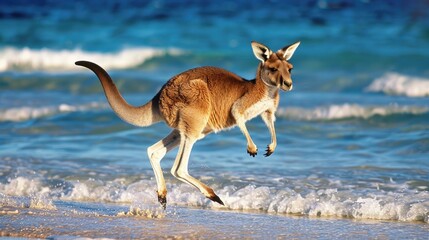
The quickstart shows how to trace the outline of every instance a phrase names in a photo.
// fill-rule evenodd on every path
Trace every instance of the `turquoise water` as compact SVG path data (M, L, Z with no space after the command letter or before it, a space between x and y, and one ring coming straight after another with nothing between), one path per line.
M291 61L294 65L294 91L282 93L276 122L278 145L275 153L267 159L260 154L253 159L246 152L246 142L238 128L211 135L196 143L190 159L190 173L213 187L227 206L222 207L206 199L195 189L172 178L169 173L176 151L169 153L161 164L166 174L169 206L255 211L262 214L295 214L304 216L406 221L428 223L429 213L429 68L429 23L426 11L427 3L416 1L373 2L369 1L286 1L274 2L244 1L207 3L188 1L157 1L142 3L127 1L106 1L101 9L98 1L51 2L35 1L1 1L0 6L0 155L0 206L30 206L33 201L50 210L59 201L156 205L156 184L145 149L168 134L169 130L163 123L146 128L136 128L121 121L108 106L99 83L92 73L74 65L76 60L91 60L106 68L127 100L137 106L149 100L171 76L193 67L211 65L227 69L249 79L254 77L258 61L252 54L250 41L255 40L277 49L299 40L301 44ZM261 119L254 119L247 124L255 143L262 149L270 142L269 133Z

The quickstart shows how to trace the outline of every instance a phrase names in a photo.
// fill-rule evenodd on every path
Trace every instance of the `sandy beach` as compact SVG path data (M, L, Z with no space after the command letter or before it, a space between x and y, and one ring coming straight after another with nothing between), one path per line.
M29 238L65 239L86 238L133 239L271 239L425 239L429 233L429 225L422 223L407 223L392 221L380 221L320 218L312 218L296 216L259 214L255 212L220 211L205 209L196 209L180 207L170 207L164 212L153 206L143 210L130 210L127 206L89 203L65 202L56 202L57 209L49 209L5 207L0 208L0 235L4 237Z

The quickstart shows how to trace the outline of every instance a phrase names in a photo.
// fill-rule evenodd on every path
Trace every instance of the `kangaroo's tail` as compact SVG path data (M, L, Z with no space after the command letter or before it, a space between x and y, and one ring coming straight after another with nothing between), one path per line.
M142 127L151 125L162 120L162 118L159 112L158 101L158 94L150 101L144 105L137 107L131 105L127 103L121 95L116 86L107 72L97 64L87 61L78 61L74 64L81 66L83 66L91 70L96 74L100 81L104 90L107 99L110 105L116 114L124 121L133 125Z

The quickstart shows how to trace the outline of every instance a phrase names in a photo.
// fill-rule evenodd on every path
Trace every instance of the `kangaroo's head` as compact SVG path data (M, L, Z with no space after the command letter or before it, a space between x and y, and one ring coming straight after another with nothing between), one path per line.
M272 52L269 48L257 42L253 41L252 46L253 51L257 59L259 59L262 63L257 74L259 74L261 79L267 86L271 87L275 87L282 90L287 91L292 90L293 85L291 77L291 72L294 66L287 61L292 57L300 42L297 42L293 44L280 49L276 53Z

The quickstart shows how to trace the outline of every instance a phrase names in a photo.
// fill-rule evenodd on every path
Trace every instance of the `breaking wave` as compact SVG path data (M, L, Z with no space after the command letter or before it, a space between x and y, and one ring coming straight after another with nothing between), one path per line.
M429 79L425 78L413 77L396 73L387 73L374 80L366 89L367 91L374 92L382 92L386 94L395 95L402 95L410 97L425 97L429 96Z
M74 63L79 60L86 60L96 62L107 69L127 69L139 66L151 58L167 55L180 55L183 51L176 49L139 48L132 48L124 49L120 51L112 53L90 52L78 49L70 50L34 49L27 48L19 49L12 47L8 47L6 48L0 49L0 72L5 71L79 71L81 68L76 67Z
M425 107L411 106L401 106L397 105L381 106L364 106L356 104L343 104L341 105L331 105L322 107L318 107L311 109L295 107L286 108L282 108L277 111L277 116L297 120L318 121L338 120L352 118L360 118L367 119L376 116L387 116L401 114L424 114L429 112L429 109Z
M62 104L55 106L31 107L20 107L5 109L0 109L0 122L9 121L13 122L17 122L40 118L54 115L62 113L82 111L85 111L93 109L97 109L106 108L108 104L102 103L93 102L86 104L78 105L72 106L74 105Z

